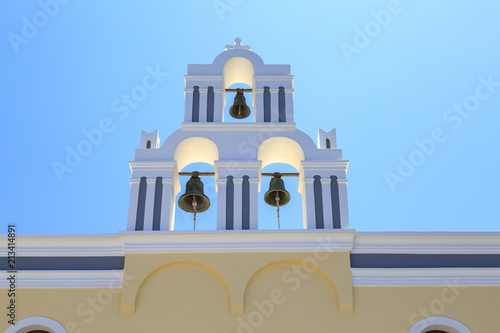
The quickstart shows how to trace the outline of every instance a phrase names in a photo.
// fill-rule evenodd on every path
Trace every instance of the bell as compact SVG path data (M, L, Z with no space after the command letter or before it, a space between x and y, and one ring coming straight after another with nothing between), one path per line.
M277 208L277 215L278 229L280 229L280 215L279 210L280 206L286 205L290 200L290 195L285 189L284 183L279 172L275 172L273 177L270 182L269 190L265 193L264 198L265 202L269 205Z
M283 206L290 202L291 197L289 193L285 189L284 182L281 178L281 173L275 172L273 177L270 182L269 189L264 195L264 199L267 204L274 207Z
M185 193L179 199L178 204L181 209L185 211L190 213L194 213L194 230L196 225L196 214L201 213L207 210L210 206L210 201L208 197L204 193L204 186L198 175L199 174L196 170L192 175L190 179L186 184L186 189Z
M229 113L233 118L242 119L248 117L250 114L250 108L246 105L246 101L244 96L243 93L243 89L242 89L237 88L237 93L234 99L234 102L229 111Z

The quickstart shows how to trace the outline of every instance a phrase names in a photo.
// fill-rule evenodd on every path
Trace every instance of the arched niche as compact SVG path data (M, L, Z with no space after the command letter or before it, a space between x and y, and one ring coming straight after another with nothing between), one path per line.
M271 294L266 292L262 293L263 289L275 290L278 289L282 292L284 296L289 298L291 294L302 292L304 297L310 297L306 295L331 293L331 306L337 309L325 309L329 316L333 313L338 313L340 301L338 291L334 281L335 277L328 274L319 267L311 263L310 258L306 257L305 260L289 259L275 261L266 264L256 271L248 280L245 286L244 296L245 302L245 312L248 313L252 311L247 306L252 304L251 292L258 291L256 294ZM279 281L278 285L274 284L269 285L269 281ZM299 303L305 303L302 298L298 297L295 300L302 299ZM299 267L300 273L292 268Z
M253 87L253 77L255 73L254 68L252 64L248 59L241 57L233 57L228 60L225 64L223 69L224 83L224 89L228 88L232 85L236 83L242 83L246 84L251 87Z
M207 293L203 297L206 301L210 294L218 298L223 298L226 308L220 306L222 312L227 312L230 304L230 292L228 284L221 274L213 268L203 263L189 260L177 261L169 262L154 269L146 275L138 287L135 295L136 313L139 313L149 307L151 302L151 297L159 297L162 289L173 288L172 292L177 293L177 296L183 296L179 299L185 299L185 295L192 292L193 286ZM162 295L167 299L174 295ZM221 291L216 296L214 290ZM198 302L200 299L192 299L193 302ZM189 309L185 301L184 308ZM191 282L186 279L191 277ZM184 284L183 288L180 287Z
M258 160L262 160L262 168L264 168L268 165L274 163L280 163L289 164L297 170L301 170L301 161L304 160L304 152L299 144L290 138L282 137L272 137L261 143L258 150Z
M180 171L189 164L201 162L210 164L210 165L214 166L214 161L219 160L219 154L217 146L215 143L208 139L200 137L193 137L184 140L178 144L175 150L174 155L174 160L177 161L177 166Z

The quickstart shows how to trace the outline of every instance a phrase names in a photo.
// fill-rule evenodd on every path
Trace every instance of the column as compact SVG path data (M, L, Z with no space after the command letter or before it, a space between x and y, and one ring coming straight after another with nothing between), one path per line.
M331 192L331 178L321 177L322 193L323 210L324 224L324 229L333 229L333 216Z
M214 122L214 87L212 86L208 86L207 91L207 122Z
M216 178L217 188L217 230L226 230L226 196L227 182L226 178Z
M214 122L222 122L223 120L223 113L224 103L223 105L224 97L224 90L222 89L215 89L214 87Z
M146 231L151 231L152 229L153 220L154 204L155 188L156 182L156 178L147 178L146 183L147 183L146 192L145 217L144 215L144 226L143 230Z
M207 121L207 103L208 89L206 88L200 88L199 91L199 122L202 123L206 123Z
M264 90L262 89L254 89L253 99L254 113L254 120L257 122L264 122Z
M270 89L271 101L271 122L279 122L279 100L278 89Z
M316 229L315 207L314 194L314 178L308 178L303 180L304 186L303 195L302 193L303 206L304 229Z
M258 228L258 188L260 179L258 178L249 178L250 192L249 196L250 202L250 230L257 230Z
M175 197L173 193L173 179L167 179L163 178L162 182L163 186L162 194L161 209L160 226L160 230L174 230L174 222L175 212L174 205Z
M287 123L294 122L293 102L293 89L285 89L285 97L286 117L286 121Z
M130 192L129 207L127 223L127 231L135 231L138 202L140 179L130 179L130 183L131 187Z
M235 177L233 178L234 190L234 220L233 230L242 230L242 187L243 179L240 177Z
M190 89L186 88L185 91L185 113L184 122L192 122L192 116L193 98L193 90L191 87Z
M340 216L341 228L344 229L348 229L349 227L348 205L347 196L347 184L348 180L346 179L337 179L339 192L339 196Z

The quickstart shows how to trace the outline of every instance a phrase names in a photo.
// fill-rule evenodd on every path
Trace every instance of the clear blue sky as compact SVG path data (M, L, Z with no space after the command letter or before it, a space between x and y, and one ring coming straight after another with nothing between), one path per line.
M183 1L67 1L55 8L50 0L34 1L4 1L0 6L0 75L2 187L0 205L0 225L17 224L19 233L112 233L125 229L128 208L130 171L128 164L139 144L141 130L159 129L162 142L181 125L184 107L183 90L187 64L209 63L238 36L269 64L290 64L295 78L295 119L298 127L316 140L317 130L337 128L338 146L349 161L348 186L351 227L359 230L430 230L499 231L500 143L500 79L500 4L496 1L376 1L261 1L255 0ZM104 118L111 121L112 131L59 182L52 166L54 162L64 162L68 147L74 149L85 137L82 131L96 129ZM149 68L158 67L169 75L122 120L112 109L112 102L141 83ZM179 228L189 228L189 218L178 218ZM301 205L290 205L286 214L296 214ZM419 165L401 167L401 158ZM415 141L427 142L426 148L419 148ZM298 223L286 218L289 227ZM297 189L292 185L286 185L291 193ZM41 13L44 6L51 15Z

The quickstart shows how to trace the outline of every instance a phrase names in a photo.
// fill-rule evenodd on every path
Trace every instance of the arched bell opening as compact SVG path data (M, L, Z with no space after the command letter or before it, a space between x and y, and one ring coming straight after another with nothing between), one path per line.
M279 229L303 229L302 220L297 216L302 216L302 196L298 191L299 181L299 177L282 175L283 184L290 197L290 201L285 205L279 207ZM259 229L278 229L278 211L276 206L272 206L266 203L265 197L267 192L270 200L275 197L270 191L270 183L273 177L261 177L261 188L259 194L259 210L258 215L259 225ZM284 174L298 174L298 170L289 164L279 163L273 163L266 166L262 169L262 173L266 174L278 172Z
M238 101L234 99L236 98L237 92L228 91L230 92L225 92L225 102L223 120L225 122L254 122L255 111L253 105L253 92L243 92L244 101L250 111L249 115L245 118L236 118L230 115L230 110L233 105ZM235 83L230 86L226 89L236 89L240 88L245 89L252 89L251 86L245 83Z
M216 230L217 224L217 194L215 184L215 177L212 175L203 175L203 172L214 173L214 166L209 163L191 163L185 166L180 172L185 173L190 173L194 171L199 171L200 173L199 178L203 185L203 193L209 200L210 206L205 212L197 212L196 217L196 230ZM192 176L186 176L182 175L178 177L181 189L179 193L177 194L175 202L175 230L194 230L194 214L191 212L187 212L179 207L179 200L186 192L186 185Z

